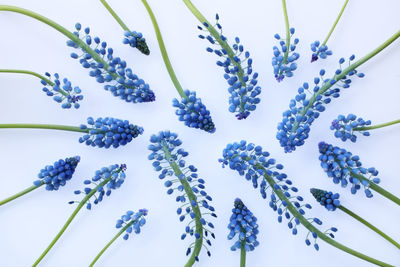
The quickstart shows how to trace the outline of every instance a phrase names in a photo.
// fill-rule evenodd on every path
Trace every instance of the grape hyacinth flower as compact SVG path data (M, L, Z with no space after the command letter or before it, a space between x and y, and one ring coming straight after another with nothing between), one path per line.
M12 196L0 201L0 206L5 204L32 191L44 185L47 191L57 191L61 187L65 185L67 181L71 179L80 160L79 155L74 157L70 157L65 159L61 159L53 163L53 165L48 165L41 169L38 175L38 179L34 181L32 186Z
M400 120L396 120L389 122L376 125L371 125L371 120L365 120L353 114L348 114L347 116L339 115L337 119L333 120L331 124L330 129L334 131L334 136L340 139L344 142L348 140L352 142L357 142L357 137L356 133L360 133L363 136L370 136L370 130L381 128L399 123L400 123Z
M60 80L60 77L58 73L54 73L54 80L51 80L51 73L46 72L44 76L32 71L25 70L9 69L0 69L0 73L11 73L26 74L34 76L40 79L43 86L43 92L48 96L53 98L53 100L61 104L62 109L69 109L73 106L77 110L80 106L79 101L83 100L83 96L79 87L73 87L70 81L66 78L62 79L62 83Z
M99 253L90 264L89 267L92 267L115 240L124 233L123 240L127 240L132 232L139 234L141 231L141 227L145 226L146 220L144 217L148 214L148 209L141 209L135 213L129 210L123 215L118 220L116 224L116 228L120 230L114 237Z
M126 177L125 173L126 169L126 165L124 164L119 165L115 164L108 167L104 167L96 171L94 177L90 180L85 180L84 183L85 187L84 190L77 190L73 192L77 195L81 194L85 195L81 201L70 201L69 204L79 203L78 205L59 232L56 236L35 262L32 266L34 267L38 265L59 239L68 227L80 210L85 206L90 211L92 207L92 200L95 205L100 203L103 200L104 196L110 196L111 192L119 188L123 183Z
M107 10L114 18L122 28L125 32L124 33L123 43L129 45L129 46L137 49L142 53L146 55L150 55L150 51L147 44L145 39L142 34L142 33L134 31L131 31L122 20L110 6L106 1L107 0L100 0L100 1Z
M257 235L259 232L258 228L257 219L253 214L244 204L238 197L234 202L234 207L232 210L232 214L227 228L231 231L228 236L228 240L232 240L237 235L237 240L231 248L232 251L241 250L240 266L245 267L246 257L246 252L254 250L259 244L257 240Z
M283 119L278 125L278 131L276 136L285 152L293 152L298 146L302 146L309 135L310 129L312 124L326 108L326 105L330 103L333 98L339 97L341 91L340 87L345 88L349 88L352 81L351 76L364 77L364 73L359 73L356 69L363 64L376 55L393 42L400 37L400 31L399 31L374 50L362 58L354 62L355 56L353 55L349 57L348 67L342 69L342 65L345 61L344 57L339 60L340 68L336 70L333 78L324 78L325 70L321 70L318 77L314 77L314 84L311 90L309 83L304 83L298 90L298 94L289 102L289 109L283 112ZM331 89L334 86L339 87Z
M82 124L78 127L74 126L43 124L0 124L0 129L24 128L25 129L47 129L69 131L84 133L84 135L79 138L79 143L84 143L89 146L93 147L106 148L106 149L111 147L116 148L120 146L124 146L143 133L143 128L129 123L129 121L109 117L93 119L91 116L87 120L87 124Z
M155 30L158 42L163 59L171 79L181 99L173 98L173 105L176 109L175 113L184 124L189 127L203 130L210 133L214 133L216 129L211 117L210 112L202 102L202 100L196 96L196 92L194 91L184 90L178 80L174 71L167 52L162 36L161 32L154 14L151 8L146 0L142 0L143 3L150 17Z
M295 28L290 28L289 23L286 4L286 0L282 0L283 10L285 21L286 34L286 38L283 40L279 34L275 34L273 37L279 41L280 49L277 45L273 47L273 53L272 64L275 78L279 83L286 77L292 77L294 72L297 68L295 61L299 59L300 55L296 52L295 53L296 46L299 42L299 38L295 38L291 44L291 41L295 32Z
M217 13L215 26L212 25L189 0L182 0L193 14L200 22L203 26L198 26L199 30L203 31L206 35L200 34L199 39L205 39L210 42L211 46L206 48L207 52L214 53L222 59L217 61L217 65L223 68L225 73L224 76L229 86L228 91L230 93L229 102L229 111L237 114L235 115L239 120L246 119L250 114L250 112L256 110L256 105L260 102L260 98L258 96L261 92L261 87L257 85L258 72L253 72L252 65L253 61L248 51L245 51L243 46L240 42L239 36L235 38L235 43L231 46L228 44L227 39L222 32L222 27L219 21L219 16Z
M325 60L328 56L332 55L332 51L328 49L327 43L329 39L340 19L347 5L349 0L345 0L345 1L340 12L328 34L324 41L321 44L318 40L313 42L311 45L312 55L311 59L311 63L318 60L320 58Z
M77 53L71 53L71 57L75 59L79 59L79 63L86 69L90 69L89 76L96 78L96 81L104 85L104 89L111 92L115 96L128 102L136 103L147 102L151 102L155 100L155 96L153 92L147 84L135 74L133 73L132 69L127 67L127 63L119 57L115 57L113 49L107 46L106 42L101 42L99 37L92 37L90 34L90 28L88 27L83 30L81 24L77 23L75 25L76 32L71 32L62 26L51 20L41 15L29 10L18 7L5 5L0 5L0 11L6 11L19 13L36 19L48 25L63 34L68 38L67 45L80 51Z
M229 168L238 172L240 176L245 176L246 180L251 181L254 188L259 188L262 197L266 200L268 191L270 191L270 198L269 205L274 211L278 213L278 222L282 222L285 217L288 222L288 226L293 235L297 235L299 226L303 225L309 232L305 240L307 246L312 244L316 250L320 250L317 241L318 238L339 249L366 261L373 263L380 266L392 266L358 252L339 243L333 239L334 237L332 232L336 232L337 228L331 227L326 232L319 229L322 224L320 219L313 217L306 217L306 209L311 209L311 205L307 203L303 204L303 197L297 195L298 191L286 174L281 171L284 165L276 163L275 159L269 157L269 153L263 150L261 146L257 146L252 143L247 143L245 140L231 144L228 144L223 151L223 158L219 159L223 167L229 166Z
M210 237L215 238L213 231L214 225L205 218L209 215L216 218L215 209L209 203L213 199L206 193L203 179L198 177L197 168L192 165L187 165L184 158L190 154L183 149L179 148L182 143L177 134L169 131L163 131L151 136L149 149L151 153L148 158L153 161L152 165L156 171L160 172L159 179L165 180L164 185L168 188L167 194L177 193L176 201L182 205L177 209L177 213L181 222L188 218L190 221L186 227L184 232L181 236L182 240L189 236L194 237L195 241L187 248L186 255L191 255L185 267L191 266L197 261L199 261L199 255L203 246L207 251L208 256L212 256L207 246L211 246L211 242ZM172 179L173 175L177 179Z
M341 210L366 226L384 238L399 249L400 249L400 244L384 233L376 227L352 211L342 205L339 200L340 196L338 193L333 194L332 192L325 191L320 189L312 188L310 191L316 200L329 211L334 211L337 209Z
M378 171L373 167L367 168L363 167L359 156L353 154L345 149L330 145L324 142L320 142L318 146L320 154L319 158L322 168L335 184L339 184L343 187L347 187L350 182L351 186L351 193L356 194L358 190L363 189L367 198L373 198L372 190L378 193L399 205L400 205L400 199L379 186L380 180L378 177Z

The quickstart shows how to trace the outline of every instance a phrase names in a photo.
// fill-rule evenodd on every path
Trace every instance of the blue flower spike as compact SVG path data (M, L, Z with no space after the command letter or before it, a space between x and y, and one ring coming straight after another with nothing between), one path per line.
M145 225L146 221L145 217L148 213L148 209L140 209L137 213L130 210L126 212L123 216L122 214L121 219L117 219L116 228L121 230L113 237L110 242L108 242L106 246L101 250L90 264L89 267L93 267L98 260L112 243L120 236L123 234L123 239L127 241L132 232L138 234L141 232L141 228Z
M79 212L84 206L90 211L92 207L92 204L97 205L103 200L104 196L110 196L112 190L116 190L123 184L126 177L125 173L126 169L126 164L115 164L108 167L104 167L99 170L97 170L91 180L84 180L83 184L86 186L83 190L78 190L74 191L74 194L77 195L83 194L84 196L81 201L70 201L69 204L77 203L78 205L59 232L48 246L34 263L32 266L36 267L43 259L59 239Z
M100 117L96 119L89 117L87 120L87 124L82 124L78 127L74 126L45 124L0 124L0 129L16 128L33 129L47 129L78 132L85 134L77 140L80 142L92 147L105 148L107 149L111 147L116 148L120 146L124 146L143 133L143 128L132 124L128 121L109 117Z
M258 73L253 71L252 65L253 61L248 51L245 51L244 47L241 43L239 37L235 37L234 42L231 46L222 31L222 27L219 21L220 17L217 13L216 18L216 24L212 25L189 0L183 0L186 5L189 9L200 22L202 26L197 27L202 32L199 36L200 39L206 40L210 43L210 47L205 48L207 52L217 55L220 59L215 63L219 66L224 69L224 76L229 86L228 91L230 95L229 100L229 111L235 114L236 118L240 120L245 119L256 109L256 105L260 102L259 94L261 93L261 87L257 85L258 81Z
M313 188L310 191L318 203L319 203L323 206L329 211L334 211L337 209L339 209L348 215L360 222L388 241L400 250L400 244L376 227L349 209L340 204L340 199L339 201L340 196L338 193L334 193L319 189ZM333 237L333 232L332 235Z
M312 52L311 63L316 61L320 58L322 59L326 59L327 57L332 55L332 51L328 49L327 43L329 39L340 19L347 5L349 0L345 0L345 1L339 13L339 14L325 39L322 43L318 40L313 42L310 46Z
M69 109L73 106L77 110L80 106L79 101L83 100L83 96L79 87L73 87L70 81L66 78L61 79L58 73L55 73L53 79L51 74L46 71L45 76L35 72L27 70L13 69L0 69L0 73L26 74L36 77L40 79L43 86L42 91L48 96L52 98L55 102L60 103L63 109Z
M245 266L246 258L246 252L254 250L259 244L257 239L257 235L259 232L258 228L257 219L253 214L244 204L238 197L234 202L234 207L232 210L232 214L228 225L229 233L227 239L231 240L237 237L237 240L231 248L232 251L241 250L241 257L240 262L241 266Z
M106 1L107 0L100 0L100 1L107 10L109 12L122 28L124 32L123 44L126 44L133 48L137 49L142 53L146 55L150 55L150 51L147 44L145 39L142 34L142 33L134 31L131 31L117 14Z
M180 97L181 98L174 98L172 102L173 107L176 108L175 114L178 116L179 120L183 122L187 127L203 130L209 133L214 133L216 129L211 117L210 112L202 102L201 98L198 98L195 91L184 90L179 81L176 75L169 58L162 36L161 31L154 14L150 6L146 0L142 0L143 3L149 15L155 30L156 35L164 62L171 79Z
M399 205L400 205L400 199L379 186L380 180L378 177L379 172L373 167L366 168L362 166L359 156L355 155L348 151L342 148L340 148L324 142L320 142L318 146L320 154L319 158L322 169L326 172L327 176L336 184L340 184L344 188L350 184L351 186L350 190L352 194L356 194L362 188L367 198L372 198L373 196L372 190L378 193Z
M300 55L295 51L296 47L299 42L298 38L292 38L295 32L295 28L290 28L289 23L286 4L286 0L282 0L286 31L286 36L283 40L279 34L275 34L274 38L279 41L279 47L274 45L273 49L273 53L272 64L275 78L279 83L286 77L292 77L294 72L297 68L296 61L299 59Z
M215 238L213 231L214 225L207 217L216 217L214 206L209 205L212 199L205 191L205 181L197 175L197 168L192 165L188 165L184 159L190 154L180 147L182 143L177 134L169 131L163 131L151 136L149 149L151 153L148 158L153 162L152 164L155 170L159 172L159 179L165 180L164 184L167 189L167 194L177 193L176 202L180 203L180 207L176 211L181 222L188 218L189 222L180 238L183 240L188 236L195 238L194 242L187 248L186 255L191 255L185 266L191 266L197 261L199 261L199 255L203 246L207 251L208 256L212 256L208 247L211 246L211 238Z
M331 233L338 230L332 226L325 231L319 229L323 222L318 218L306 216L306 210L311 209L311 205L307 203L303 203L303 197L298 194L298 189L294 186L292 181L282 171L283 165L276 163L275 159L271 158L269 153L261 148L263 147L243 141L228 144L223 151L223 157L218 161L222 163L222 167L228 166L229 168L238 172L240 176L243 176L252 183L254 188L258 189L263 199L267 199L267 191L269 194L269 205L278 215L278 222L282 222L286 218L287 224L293 235L297 235L299 227L302 225L309 231L305 240L307 245L313 244L315 250L319 250L319 246L317 242L318 238L343 251L367 261L382 266L391 266L354 250L339 243L333 239Z
M76 156L58 160L51 165L48 165L41 169L38 175L38 179L34 181L32 186L12 196L0 201L0 206L1 206L34 190L44 185L47 191L56 191L63 186L71 179L80 160L80 156Z

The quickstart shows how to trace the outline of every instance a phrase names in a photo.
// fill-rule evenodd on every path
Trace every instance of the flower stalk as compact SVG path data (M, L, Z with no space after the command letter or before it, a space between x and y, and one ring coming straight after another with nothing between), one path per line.
M0 202L0 206L4 205L5 204L22 196L40 187L45 184L43 181L42 181L40 185L33 185L22 191L7 198L1 201Z

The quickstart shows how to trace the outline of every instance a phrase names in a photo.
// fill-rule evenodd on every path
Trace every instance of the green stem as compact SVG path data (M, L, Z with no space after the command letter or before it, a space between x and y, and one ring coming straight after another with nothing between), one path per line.
M26 74L34 76L40 79L45 81L45 82L51 86L53 86L55 85L54 82L53 82L46 77L35 72L26 70L8 69L0 69L0 73L11 73Z
M399 249L400 249L400 244L395 241L387 235L373 225L356 214L352 212L352 211L341 205L338 208L349 215L363 224L381 236Z
M29 10L14 6L0 5L0 11L6 11L19 13L33 18L46 24L58 31L64 35L71 40L87 53L90 54L95 61L102 64L107 72L115 79L122 77L117 74L108 71L109 67L108 63L97 53L89 46L78 37L74 34L62 26L51 20L41 15ZM134 88L134 87L126 85L127 87Z
M283 62L282 60L282 65L286 64L288 56L290 49L290 40L291 38L290 29L288 16L286 4L286 0L282 0L283 11L284 15L285 22L286 36L286 45L287 49L284 55Z
M90 191L82 200L78 205L67 221L56 236L45 250L35 262L32 266L33 267L37 266L40 262L46 255L59 239L64 232L81 209L92 196L96 193L98 188L104 186L113 178L109 177L102 182Z
M183 174L180 168L172 157L170 153L166 144L163 144L162 150L165 154L166 159L169 163L170 166L173 170L175 174L178 178L181 184L183 185L185 193L187 194L192 209L195 214L195 219L194 217L195 222L196 232L201 236L195 240L195 245L192 253L188 261L183 267L188 267L192 266L195 262L200 253L202 247L203 241L203 226L200 220L201 218L201 214L198 202L196 197L190 185L186 179L180 179L179 177ZM195 205L192 204L194 201Z
M9 202L26 194L38 188L44 184L43 180L42 182L39 186L33 185L22 191L7 198L1 201L0 202L0 206L1 206Z
M20 124L0 124L0 129L18 128L31 129L48 129L55 130L72 131L77 132L88 133L90 129L81 129L80 127L72 126L61 125L45 124L28 124L22 123Z
M156 19L152 10L146 0L141 0L144 5L150 17L155 31L162 56L170 77L175 87L179 94L182 98L188 99L188 97L186 96L182 87L178 80L174 71L168 55L166 49L162 36L161 32Z
M400 206L400 199L384 189L371 181L365 177L359 174L354 173L351 168L348 168L352 177L356 177L358 179L362 181L367 181L369 184L369 188L370 188L395 203Z
M216 29L210 23L200 12L193 4L190 0L183 0L183 1L196 18L199 20L202 25L206 24L208 25L207 29L214 38L219 44L227 53L230 59L232 64L236 66L238 69L237 75L242 85L242 86L246 87L246 83L245 83L243 78L244 76L244 71L242 67L240 62L237 62L234 60L235 54L232 49L225 40L224 42ZM245 102L241 101L240 111L244 111L244 103Z
M127 224L111 239L106 245L98 254L90 264L89 267L95 266L94 265L103 254L108 248L117 238L121 236L121 234L125 232L127 228L131 226L132 225L137 221L135 220L133 220Z
M400 37L400 30L399 30L382 44L366 55L343 70L340 74L336 75L332 78L336 81L333 85L329 81L323 84L319 90L315 93L313 95L310 99L308 105L301 110L300 115L304 116L311 107L313 106L316 99L319 95L323 94L335 84L350 72L354 70L361 65L366 62L373 57L383 50L398 38ZM295 122L292 128L292 133L294 133L298 130L299 122Z
M119 24L125 31L129 31L130 32L129 28L126 25L122 20L116 13L109 5L105 0L100 0L100 1L109 12Z
M337 248L345 252L364 260L379 266L388 267L394 267L394 266L383 262L373 258L361 253L341 244L328 236L313 225L302 215L300 213L293 205L290 200L286 197L283 191L275 188L276 183L272 177L267 174L267 170L261 165L257 164L256 166L264 171L265 175L263 176L275 194L279 197L282 202L285 201L287 204L287 208L294 217L298 219L303 226L311 232L315 232L320 239Z
M376 125L363 127L359 127L353 128L353 131L364 131L376 129L381 128L392 125L399 123L400 123L400 119L399 119L397 120L396 120L389 122Z
M322 46L325 46L330 37L339 21L349 1L350 0L346 0L340 12L333 25L324 41L323 40ZM319 53L318 51L317 55Z
M246 254L245 245L245 241L242 241L241 248L240 264L240 267L245 267L246 263Z

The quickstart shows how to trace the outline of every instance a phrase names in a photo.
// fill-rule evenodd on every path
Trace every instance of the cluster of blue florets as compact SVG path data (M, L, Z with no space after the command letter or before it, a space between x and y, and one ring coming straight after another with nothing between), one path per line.
M143 133L143 128L129 123L129 121L112 118L108 117L102 118L97 118L95 121L91 116L87 120L88 125L82 124L79 128L83 130L87 130L87 134L79 138L79 142L94 147L96 146L100 148L110 148L111 146L115 148L125 145Z
M289 209L287 209L288 202L279 198L275 191L282 191L291 204L296 208L301 215L305 215L304 208L311 209L311 204L301 204L303 197L294 195L299 190L292 185L292 181L287 179L287 175L281 172L283 165L276 163L275 159L269 157L269 153L262 150L262 146L256 146L252 143L248 143L243 140L229 145L223 150L223 158L219 160L224 166L228 166L232 169L237 171L241 176L245 176L247 180L252 181L254 189L260 187L260 193L265 200L268 197L266 192L270 187L271 191L269 206L278 213L278 222L282 222L283 218L288 219L288 226L292 231L293 236L297 234L297 228L300 224L300 220L292 215ZM310 222L319 225L323 224L321 220L317 218L311 218ZM267 182L264 176L270 176L274 181L273 186ZM319 249L318 244L314 242L315 249ZM308 238L306 240L307 245L311 244ZM313 232L313 236L317 239L317 234Z
M232 214L227 228L231 231L228 235L228 240L232 240L238 234L238 239L231 248L232 252L238 249L240 250L243 244L245 251L252 251L260 244L257 240L257 235L259 232L258 228L257 219L253 214L244 204L238 197L234 202L234 207L232 210Z
M104 89L111 92L115 96L120 98L128 102L138 103L143 102L150 102L155 100L155 95L148 85L128 68L127 67L127 63L119 57L114 57L113 50L112 48L108 47L106 42L102 42L98 36L93 38L89 35L90 30L87 26L81 34L81 26L78 22L75 26L76 30L78 30L73 33L84 42L88 46L95 51L97 57L94 57L88 53L86 46L83 47L71 40L66 41L68 46L81 50L83 54L71 53L71 57L75 59L79 59L80 64L85 68L90 70L89 75L95 78L98 83L106 83Z
M320 44L320 41L317 40L311 44L312 55L311 62L317 61L320 58L325 59L329 56L332 55L332 51L330 50L328 50L328 46L326 45Z
M354 133L358 132L364 136L370 136L370 133L368 131L358 130L357 128L367 127L367 126L371 125L371 121L369 120L365 121L365 120L361 118L357 118L357 116L353 114L348 114L347 116L341 115L337 116L339 117L333 121L330 127L331 130L335 131L334 136L340 139L345 142L347 140L351 140L351 142L356 142L357 138L356 134Z
M53 84L48 84L45 80L41 80L42 85L44 85L43 90L47 96L51 96L56 103L61 103L61 107L64 109L68 109L73 106L77 110L80 106L79 101L83 99L83 95L81 94L81 90L78 86L73 88L71 83L66 77L60 83L60 78L58 73L55 73L54 76ZM51 74L47 72L44 74L51 80Z
M123 41L124 44L128 44L130 46L134 48L136 48L141 52L146 55L150 55L150 51L148 47L145 39L142 34L142 33L134 31L125 31Z
M293 40L293 44L289 43L286 43L286 39L282 39L278 33L273 36L278 40L280 45L280 50L277 45L273 47L273 53L272 64L275 77L278 82L282 81L286 77L293 77L293 71L297 70L297 64L294 62L299 59L300 55L296 52L294 52L299 41L298 37ZM295 28L290 28L290 40L295 32Z
M127 240L132 232L134 232L138 235L141 231L141 227L145 225L146 221L144 217L148 215L148 210L146 209L140 209L138 212L134 213L134 212L130 210L126 212L127 213L123 215L122 214L121 219L118 219L116 224L116 228L119 229L123 227L128 226L125 231L125 233L123 237L124 240Z
M319 203L323 206L329 211L335 211L338 206L339 208L340 204L340 199L339 201L340 196L338 193L334 193L319 189L313 188L309 190L311 193L317 201Z
M181 98L180 102L177 98L173 99L173 106L177 108L176 113L178 116L180 121L184 122L186 126L203 130L210 133L215 133L215 126L210 115L210 112L202 102L201 99L196 97L196 92L187 90L184 91L186 97Z
M82 193L86 195L91 194L94 195L90 196L95 198L93 202L96 205L102 201L105 196L110 196L112 190L118 189L124 182L126 175L125 173L126 169L126 164L115 164L108 167L104 167L99 170L95 171L95 176L90 180L84 180L84 185L88 186L82 190L75 190L74 194L78 195ZM92 204L89 198L86 208L91 211ZM69 204L77 203L75 201L70 201ZM93 190L97 190L94 193ZM105 183L101 186L99 185Z
M283 120L278 125L278 132L276 136L285 152L291 152L297 149L295 148L303 145L309 136L310 128L312 124L326 108L325 106L331 102L335 98L339 98L341 89L339 87L331 89L331 86L336 85L345 88L350 88L351 80L349 76L357 75L359 77L364 77L364 74L359 73L355 70L353 70L339 80L335 78L342 73L342 68L336 70L334 79L324 78L325 70L320 70L319 77L315 77L313 87L311 90L309 83L305 83L298 89L298 93L295 98L290 100L289 109L283 113ZM354 55L349 58L349 64L355 58ZM339 61L341 66L345 61L342 57Z
M250 57L250 53L245 50L238 37L235 38L235 43L232 45L233 53L228 52L222 45L221 42L228 46L227 39L222 33L222 27L219 23L219 17L217 13L216 18L216 26L219 31L219 39L216 39L209 30L210 25L204 22L205 30L199 26L197 27L201 30L207 32L207 35L199 35L199 39L207 39L213 47L207 47L207 52L214 53L223 59L217 61L217 65L223 68L225 72L224 77L227 81L230 87L228 89L229 93L231 94L229 100L229 112L236 113L236 117L240 120L249 117L250 112L256 110L256 105L260 102L260 98L258 96L261 92L261 87L257 85L258 72L253 73L252 64L253 61ZM242 54L244 54L244 58L240 58Z
M366 168L362 167L362 163L360 161L360 157L349 152L344 149L322 142L319 145L319 150L320 154L319 158L322 168L333 181L336 185L340 183L342 187L346 187L350 182L351 186L351 193L354 194L363 187L365 194L369 199L373 196L371 191L369 188L371 183L379 184L380 180L377 176L379 172L374 167ZM363 179L355 176L356 175L363 177Z
M74 157L66 158L65 160L61 159L57 161L52 165L48 165L41 169L38 175L39 179L34 181L33 184L36 186L40 186L44 184L46 185L46 190L50 191L57 190L61 187L65 185L67 181L71 179L80 160L79 155Z
M181 236L181 240L185 239L187 235L193 236L197 239L202 238L211 247L211 242L208 236L215 238L215 235L208 229L213 229L214 225L204 219L205 209L213 217L218 217L215 213L215 208L208 203L213 199L205 192L205 181L197 176L197 168L192 165L187 165L184 158L190 154L180 147L182 143L177 134L169 131L163 131L151 136L149 149L151 153L147 159L153 161L152 165L156 171L160 172L159 178L165 180L164 184L167 188L167 194L177 193L176 201L183 205L176 210L180 221L184 221L186 217L191 220L185 229L185 231ZM199 220L203 226L203 233L196 231L195 220ZM195 198L190 198L191 192L187 192L188 188L185 188L184 184L188 184ZM196 217L195 208L201 212L200 219ZM181 172L175 172L171 166L178 166ZM187 248L186 256L190 254L192 247ZM207 255L211 255L207 247ZM179 179L172 179L174 175Z

